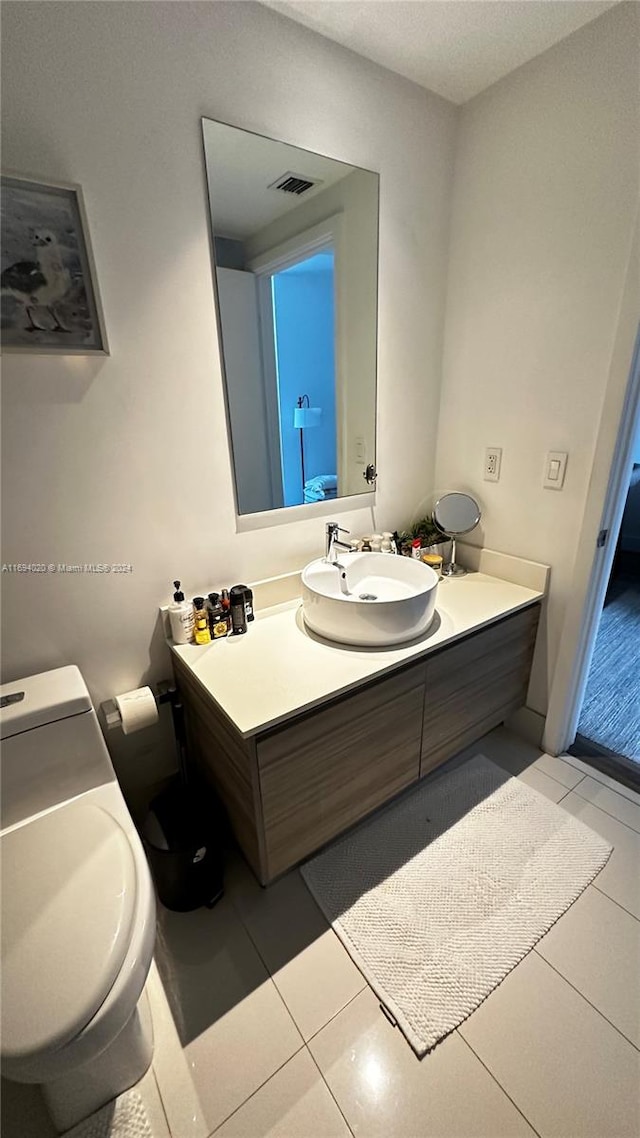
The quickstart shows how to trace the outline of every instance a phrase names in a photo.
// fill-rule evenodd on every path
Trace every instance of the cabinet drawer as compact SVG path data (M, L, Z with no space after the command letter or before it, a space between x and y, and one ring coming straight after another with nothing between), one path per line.
M471 636L460 644L452 646L428 660L426 667L426 686L421 764L421 776L494 727L510 713L525 704L539 614L538 604Z
M258 760L266 855L269 880L295 864L416 780L419 774L424 695L425 663L420 664L310 715L303 720L258 741Z

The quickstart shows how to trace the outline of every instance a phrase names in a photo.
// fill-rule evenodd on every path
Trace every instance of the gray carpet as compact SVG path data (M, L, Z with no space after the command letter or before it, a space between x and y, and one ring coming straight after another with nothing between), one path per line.
M640 587L631 585L613 599L603 610L578 727L579 734L611 751L640 763Z

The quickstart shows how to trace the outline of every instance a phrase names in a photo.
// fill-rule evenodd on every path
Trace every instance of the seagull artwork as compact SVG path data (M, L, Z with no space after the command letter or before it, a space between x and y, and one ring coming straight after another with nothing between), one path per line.
M60 247L53 233L44 229L30 231L30 241L34 249L35 259L19 261L7 267L0 276L1 293L13 296L23 307L27 321L27 332L50 331L65 333L70 331L62 322L55 308L71 290L71 276L64 263ZM53 321L53 328L48 327L38 320L38 309L47 311Z

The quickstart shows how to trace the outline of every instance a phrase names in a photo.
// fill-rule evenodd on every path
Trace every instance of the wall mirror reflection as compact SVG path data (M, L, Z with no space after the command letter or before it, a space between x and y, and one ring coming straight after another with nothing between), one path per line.
M208 186L219 326L238 515L372 492L363 475L369 463L375 464L378 227L378 174L208 119L203 119L204 152Z

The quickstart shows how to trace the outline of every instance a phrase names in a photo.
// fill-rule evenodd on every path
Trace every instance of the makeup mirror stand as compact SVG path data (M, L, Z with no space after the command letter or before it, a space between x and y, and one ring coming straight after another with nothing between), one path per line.
M481 511L477 502L469 495L457 492L453 492L443 495L436 503L433 513L433 519L437 527L452 543L451 547L450 560L442 568L442 577L459 577L464 575L468 572L464 567L456 563L456 539L463 534L470 532L478 525L481 517Z

